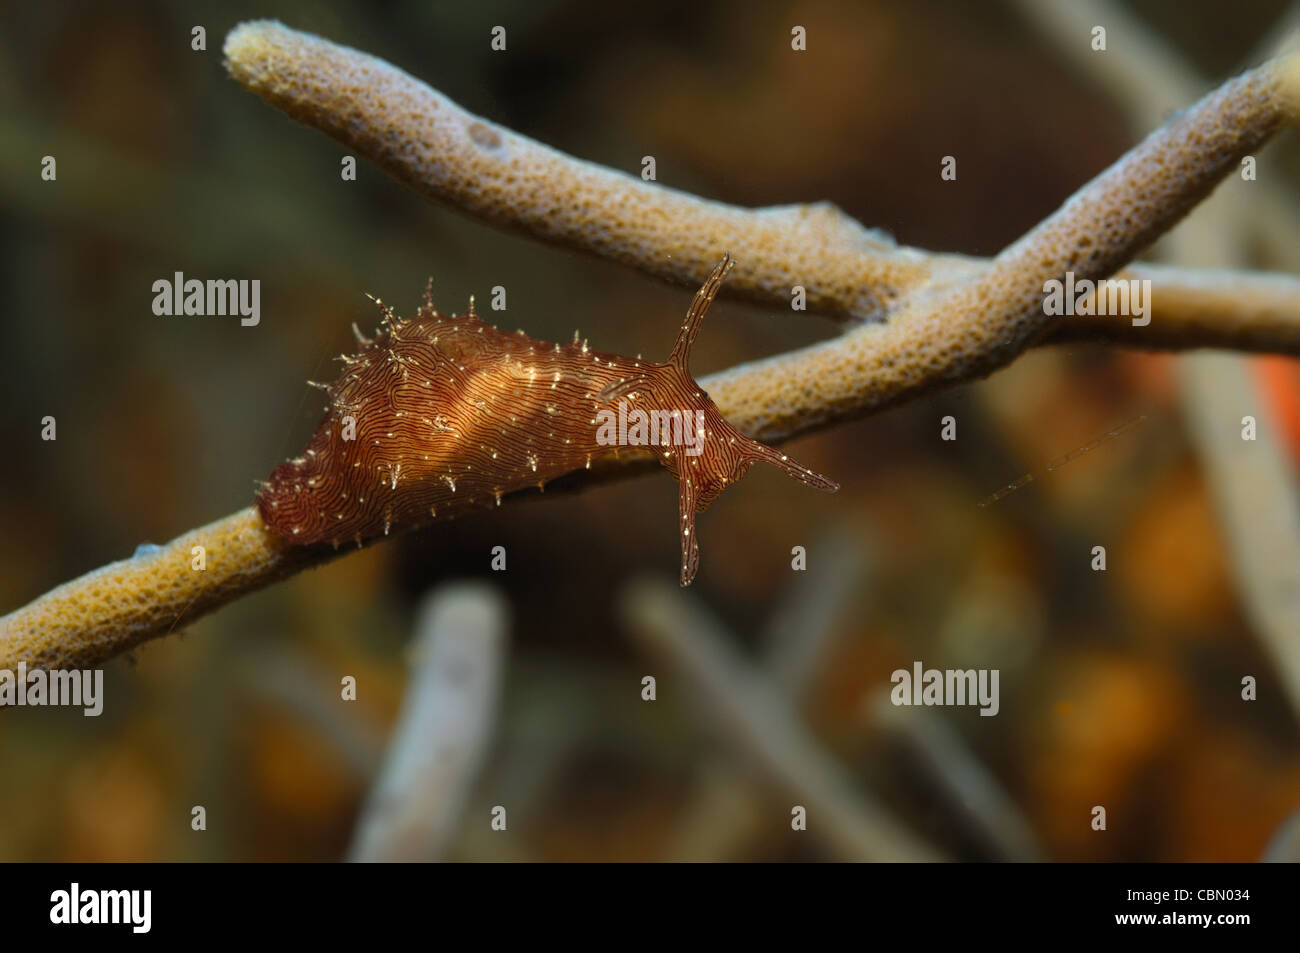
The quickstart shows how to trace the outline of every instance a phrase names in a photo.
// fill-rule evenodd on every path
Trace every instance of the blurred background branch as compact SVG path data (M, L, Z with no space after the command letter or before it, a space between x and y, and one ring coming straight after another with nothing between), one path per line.
M412 671L401 713L391 739L383 768L369 796L349 854L352 861L433 861L441 859L459 824L491 739L507 650L508 611L500 594L484 583L445 585L433 591L420 608L410 656Z
M731 646L734 642L692 597L663 581L644 580L629 586L623 598L624 618L629 629L653 655L665 661L689 681L706 712L725 735L725 743L744 757L790 799L790 806L767 822L789 827L795 805L806 808L808 829L843 859L859 861L936 861L943 855L917 837L869 795L855 787L843 770L823 751L792 710L790 701L762 674L736 655Z

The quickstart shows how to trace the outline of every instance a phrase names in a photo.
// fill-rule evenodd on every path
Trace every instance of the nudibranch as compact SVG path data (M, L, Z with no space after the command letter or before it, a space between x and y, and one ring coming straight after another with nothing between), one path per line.
M655 363L591 350L585 341L560 345L498 330L477 316L472 297L467 314L443 316L433 304L430 283L416 317L404 320L378 301L383 320L373 341L353 327L361 347L356 355L342 357L346 370L333 384L321 385L329 399L325 417L302 456L277 466L257 495L258 509L269 529L297 544L356 542L415 528L472 508L492 505L510 492L538 485L625 449L639 447L652 452L679 483L682 586L694 580L700 559L694 518L756 463L766 463L813 487L834 492L839 485L735 430L688 372L688 357L703 318L734 261L726 254L695 295L667 362Z

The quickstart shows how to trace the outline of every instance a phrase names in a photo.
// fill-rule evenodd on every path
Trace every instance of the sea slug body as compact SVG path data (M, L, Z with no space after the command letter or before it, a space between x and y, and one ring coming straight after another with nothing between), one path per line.
M336 382L322 386L329 398L326 416L302 456L277 466L258 494L258 510L271 530L297 544L356 542L414 528L499 501L502 495L579 470L631 443L652 451L679 483L682 586L691 584L699 564L694 518L755 463L765 462L812 486L834 492L838 485L732 428L688 372L688 356L704 316L733 262L724 255L694 298L667 362L655 363L591 350L585 342L553 344L489 326L471 309L464 315L444 316L434 307L429 289L415 318L403 320L379 301L384 316L374 341L356 334L362 346Z

